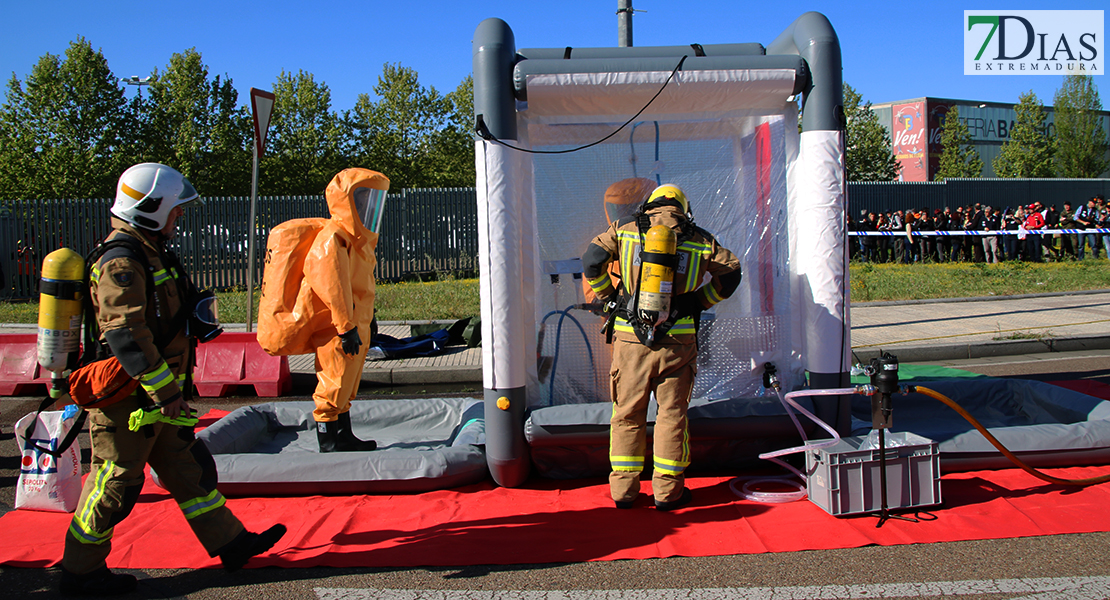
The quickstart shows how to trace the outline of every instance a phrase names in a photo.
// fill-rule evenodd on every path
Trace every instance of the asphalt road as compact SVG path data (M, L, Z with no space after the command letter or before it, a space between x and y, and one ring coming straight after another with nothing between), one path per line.
M557 564L399 569L274 568L248 569L230 575L217 570L166 570L132 571L141 581L134 598L298 598L485 599L701 598L883 598L1040 599L1110 598L1110 532L983 541L732 556ZM1090 378L1110 383L1110 351L1087 351L951 361L942 364L992 376L1049 380ZM18 460L10 423L33 408L34 398L0 398L0 511L11 510ZM54 598L58 570L0 568L0 596L15 598ZM229 409L258 401L253 398L230 398L197 403L197 407Z

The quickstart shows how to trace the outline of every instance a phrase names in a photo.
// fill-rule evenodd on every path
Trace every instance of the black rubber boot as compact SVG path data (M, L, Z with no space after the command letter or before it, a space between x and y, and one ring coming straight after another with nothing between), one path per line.
M316 422L316 426L318 439L319 447L321 453L334 452L340 450L337 446L337 440L338 422Z
M345 412L340 414L335 424L337 425L336 442L339 451L372 451L376 449L376 442L372 440L361 440L354 436L349 412Z
M62 568L59 589L60 593L65 596L111 596L127 594L135 590L137 586L137 580L133 575L112 573L106 566L85 575L75 575Z
M232 573L244 566L250 558L266 552L288 531L284 525L278 524L261 533L253 533L245 530L220 550L218 555L225 570Z

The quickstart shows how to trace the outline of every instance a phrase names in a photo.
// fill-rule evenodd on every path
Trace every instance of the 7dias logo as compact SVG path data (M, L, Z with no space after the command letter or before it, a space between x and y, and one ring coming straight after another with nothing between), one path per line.
M964 11L964 75L1101 75L1105 67L1103 56L1104 10L1032 10L1028 11Z

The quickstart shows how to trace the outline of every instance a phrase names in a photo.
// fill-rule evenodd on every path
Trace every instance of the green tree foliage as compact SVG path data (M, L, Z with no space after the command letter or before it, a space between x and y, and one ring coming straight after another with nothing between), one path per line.
M1055 156L1056 176L1064 178L1095 178L1101 176L1110 164L1107 158L1107 137L1102 125L1102 104L1092 76L1068 75L1054 97L1056 152Z
M124 137L135 122L133 108L125 98L117 78L112 74L102 53L83 38L79 38L66 49L64 58L47 53L37 62L24 85L14 75L8 85L6 102L0 109L0 194L5 198L100 198L113 196L118 175L130 159Z
M473 144L468 132L472 103L472 81L469 76L456 91L443 97L434 87L426 88L419 83L416 71L398 64L385 64L374 91L380 100L373 102L367 94L360 95L355 108L347 114L347 120L352 132L354 157L364 166L380 171L389 177L393 188L434 187L473 185Z
M433 150L433 162L437 167L434 173L439 176L431 182L434 187L469 187L475 184L476 173L474 152L475 148L473 132L474 113L473 104L473 76L468 76L454 91L446 96L450 106L446 127L434 134L431 146Z
M250 117L245 108L236 108L237 94L229 79L211 78L199 52L192 48L180 53L173 54L164 73L153 75L149 101L143 103L140 111L143 125L139 133L143 143L140 149L144 160L169 164L184 173L201 193L207 196L244 195L250 192L251 158L249 147L245 143L252 134Z
M273 92L275 99L267 141L267 153L260 166L259 194L275 195L322 194L331 178L346 165L344 150L346 136L339 117L332 111L330 90L326 84L316 82L312 74L302 70L295 74L282 72L275 83Z
M863 103L862 96L846 82L843 86L845 116L847 123L845 161L848 181L889 181L897 179L901 167L894 156L889 132L879 123L877 115L872 111L870 101Z
M1045 178L1054 176L1053 156L1054 152L1054 143L1047 133L1046 124L1046 115L1042 104L1034 92L1030 91L1019 96L1019 104L1015 105L1016 120L1008 139L1003 143L999 154L992 162L996 176L1004 178Z
M969 130L966 123L960 121L958 106L952 106L946 113L941 141L943 147L939 167L934 179L939 182L949 178L967 178L982 177L983 162L973 144Z
M60 57L46 53L24 82L13 76L8 85L5 104L0 105L0 198L40 198L113 197L117 176L130 165L146 161L164 162L182 171L204 196L247 195L250 191L253 131L250 106L241 106L230 77L212 76L195 47L172 55L163 72L153 71L149 87L140 87L130 101L102 55L81 37ZM330 89L307 72L281 73L274 84L275 102L267 139L267 152L260 165L260 193L274 195L320 194L337 171L355 165L379 170L390 177L394 188L470 186L474 185L473 80L467 76L455 91L444 95L419 83L415 70L387 63L374 89L377 101L364 94L354 109L338 116L331 108Z

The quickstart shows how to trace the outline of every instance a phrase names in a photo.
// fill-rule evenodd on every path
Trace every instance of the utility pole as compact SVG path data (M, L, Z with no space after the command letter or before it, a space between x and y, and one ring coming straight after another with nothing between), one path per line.
M618 20L618 47L633 47L633 42L632 23L633 9L631 5L631 0L618 0L618 8L617 12Z

